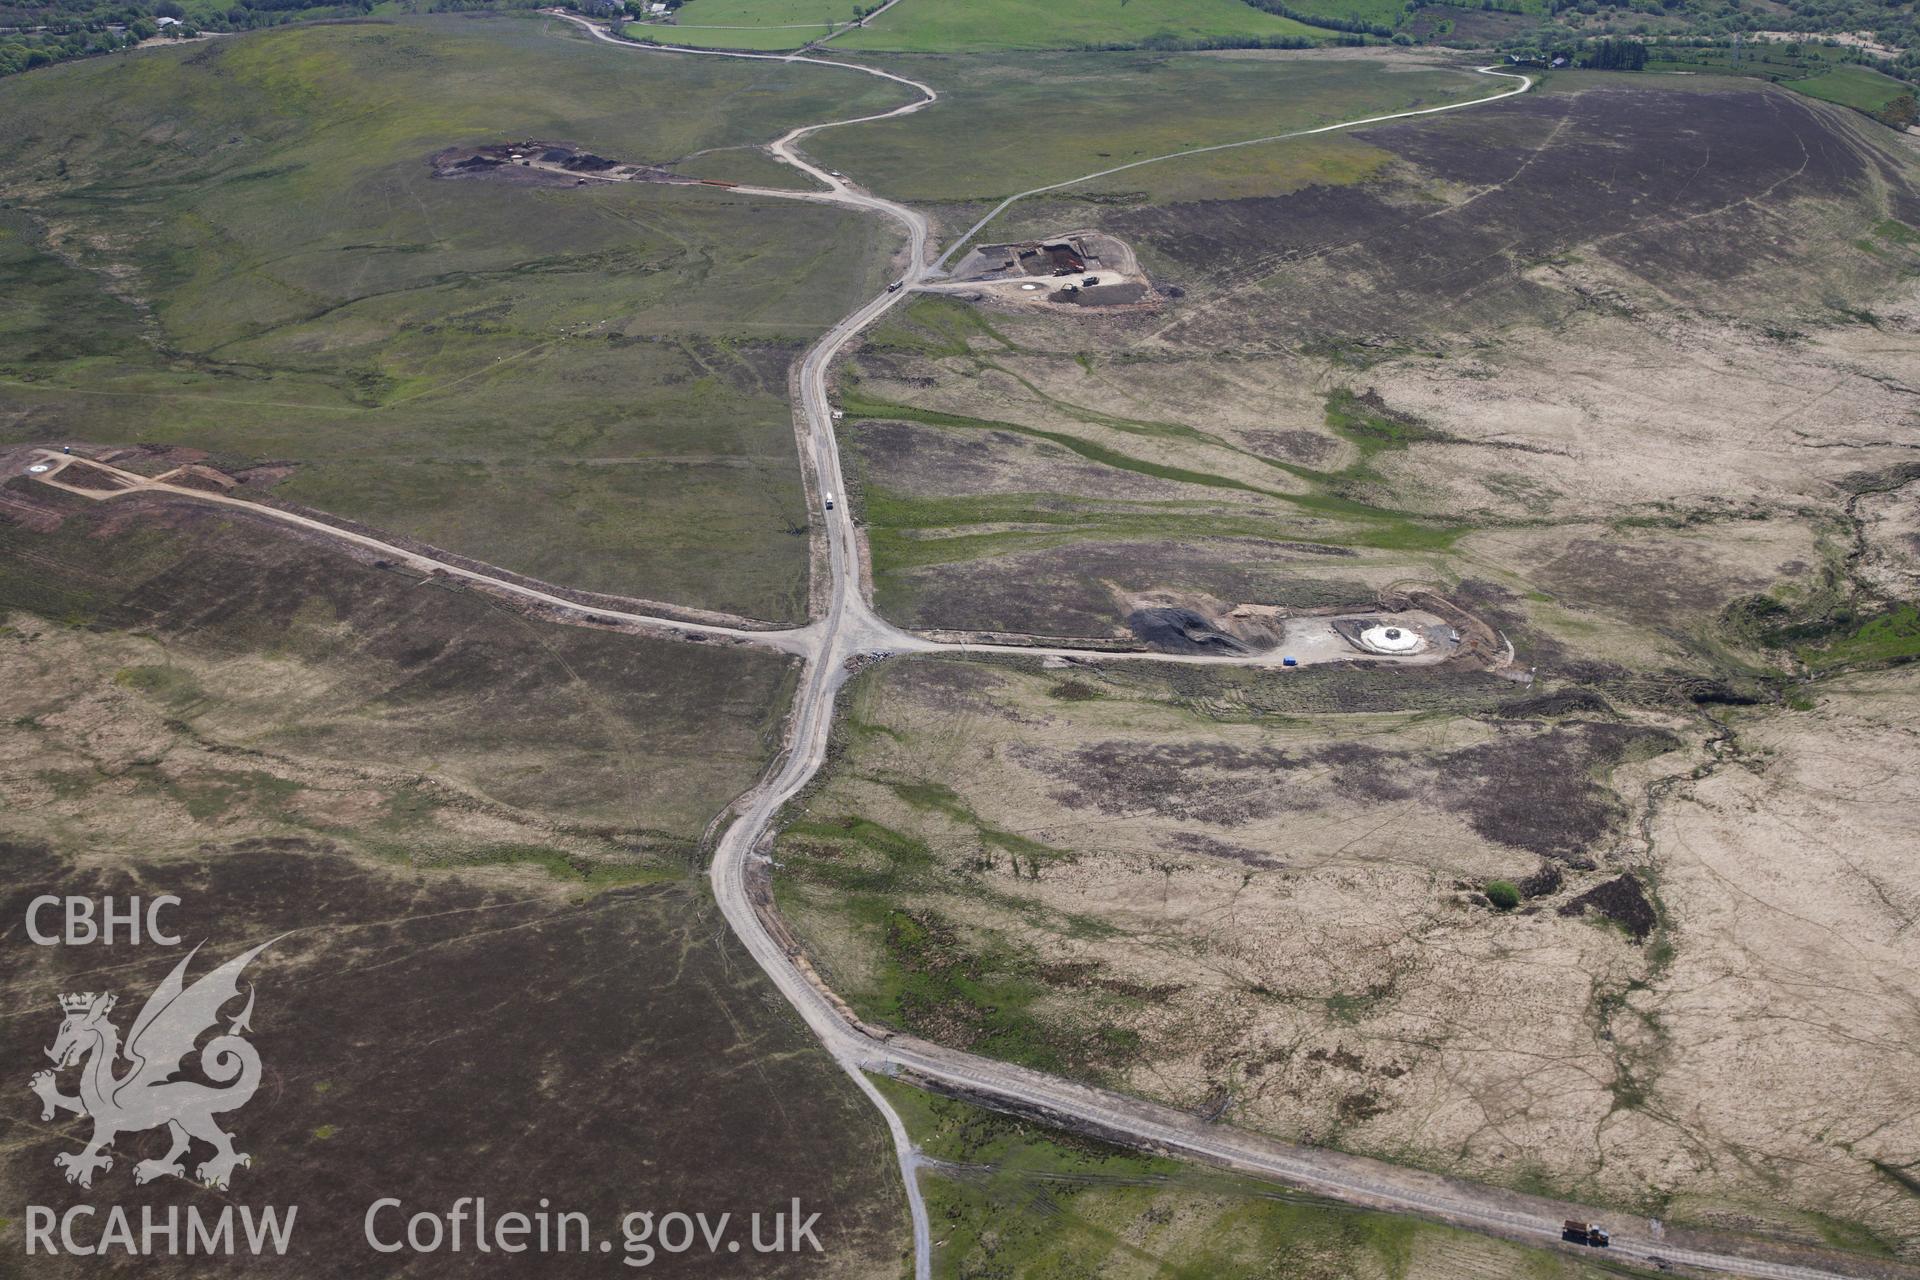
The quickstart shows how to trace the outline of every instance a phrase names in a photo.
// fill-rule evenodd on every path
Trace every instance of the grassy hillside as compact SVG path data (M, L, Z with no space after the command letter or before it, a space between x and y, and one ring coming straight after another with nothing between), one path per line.
M278 939L258 964L260 1048L272 1075L238 1129L255 1158L233 1189L299 1204L299 1228L276 1275L343 1280L366 1271L352 1251L372 1183L424 1204L481 1194L512 1202L531 1163L544 1169L541 1192L611 1225L639 1199L745 1214L801 1194L822 1214L818 1232L850 1269L889 1275L906 1225L884 1128L730 937L691 861L700 830L770 759L791 668L774 655L537 623L475 593L439 589L203 507L105 509L15 479L0 497L16 518L26 502L58 528L0 523L0 756L0 906L17 918L33 894L175 893L197 974L251 942ZM11 1155L0 1167L0 1191L21 1203L70 1192L52 1158L86 1130L17 1112L0 1124ZM34 994L10 1014L9 1036L43 1040L78 953L21 945L0 956L0 982ZM109 985L132 998L156 986L187 948L120 947ZM35 1274L60 1280L87 1276L92 1258L36 1264ZM152 1134L123 1138L114 1175L148 1152ZM197 1258L148 1268L169 1280L206 1274ZM486 1064L458 1091L445 1088L448 1062ZM183 1200L206 1192L180 1179L144 1191ZM21 1218L0 1222L0 1247L23 1248ZM735 1064L745 1079L693 1069L712 1060ZM458 1267L421 1265L408 1274L452 1277Z
M703 26L637 22L625 24L624 32L629 38L645 43L692 48L778 52L796 50L828 33L831 28L824 24L796 28L785 26Z
M775 27L808 24L822 26L851 22L862 7L853 0L689 0L676 13L677 22L697 26Z
M1065 5L1048 0L970 0L966 3L935 3L928 0L903 0L864 28L836 40L836 45L849 50L936 52L1064 49L1222 39L1249 40L1324 35L1300 23L1257 9L1241 0L1087 0Z
M1812 97L1840 104L1871 115L1881 112L1894 99L1914 92L1913 87L1864 67L1842 66L1816 76L1789 82L1788 87Z
M808 141L809 150L897 198L937 202L984 199L1169 152L1490 94L1506 83L1438 67L1387 67L1380 61L1259 53L1115 53L1013 55L902 66L940 90L941 102L910 116L837 130ZM1172 198L1218 195L1207 175L1229 174L1272 157L1242 152L1214 156L1206 173L1152 167L1118 174L1094 188ZM1259 189L1285 187L1276 175L1267 175Z
M857 11L853 0L691 0L675 13L671 22L631 23L627 29L632 38L672 45L759 50L794 50L854 20Z
M420 865L501 861L554 862L590 879L682 873L706 822L757 775L777 735L789 665L775 655L534 623L475 593L419 586L418 575L383 571L352 561L337 547L275 533L228 510L191 505L104 508L16 479L6 497L52 513L56 527L0 525L0 604L15 718L71 710L76 718L33 739L37 770L64 771L62 797L90 801L103 824L115 810L144 815L136 826L148 847L195 833L174 807L211 824L257 823L260 832L342 840L361 852ZM129 795L116 747L77 730L85 699L102 699L162 763Z
M1121 623L1129 594L1180 588L1224 599L1319 605L1367 598L1369 586L1418 573L1445 579L1480 572L1453 544L1465 530L1606 518L1639 502L1653 520L1693 495L1678 473L1643 474L1640 448L1671 456L1673 416L1703 423L1699 440L1739 438L1738 421L1785 411L1702 391L1683 366L1655 391L1635 389L1633 423L1602 437L1540 419L1532 378L1641 386L1639 338L1608 334L1620 364L1603 373L1586 338L1566 351L1495 360L1489 342L1560 330L1596 296L1630 317L1642 292L1795 334L1876 309L1881 291L1917 270L1908 227L1920 210L1912 165L1870 144L1885 132L1845 112L1756 83L1579 75L1556 78L1556 88L1476 109L1152 166L1013 206L983 240L1104 227L1133 247L1162 293L1141 308L1017 307L926 298L892 313L844 368L842 397L880 605L908 625L1003 628L1066 635L1104 634ZM1559 469L1574 442L1603 451L1617 487L1595 486ZM1880 397L1836 409L1826 430L1885 411ZM1756 371L1788 357L1772 347L1727 358ZM1468 443L1523 432L1526 447ZM1132 126L1118 109L1105 118L1119 138Z
M876 1083L888 1095L931 1162L920 1177L936 1227L935 1275L945 1280L979 1276L1044 1276L1067 1280L1249 1280L1277 1275L1385 1280L1416 1276L1431 1280L1593 1280L1608 1273L1573 1259L1410 1219L1346 1209L1253 1180L1224 1176L1041 1127L880 1078Z
M781 838L778 892L817 964L868 1017L982 1052L1074 1073L1283 1133L1690 1223L1761 1222L1784 1239L1912 1250L1920 1217L1880 1189L1906 1135L1870 1151L1829 1134L1870 1131L1912 1092L1885 1041L1740 1029L1756 1010L1844 1001L1850 973L1915 972L1900 911L1876 909L1861 866L1893 866L1900 795L1834 781L1877 777L1904 748L1892 682L1843 701L1823 672L1902 661L1916 649L1906 365L1920 177L1893 134L1852 112L1753 80L1576 72L1501 103L1382 126L1252 152L1277 157L1264 187L1221 151L1015 205L987 240L1101 230L1132 246L1157 289L1113 306L1016 300L1008 290L917 301L877 324L840 372L851 496L869 535L877 607L903 625L1152 642L1157 612L1178 607L1229 630L1309 609L1365 609L1406 582L1434 583L1508 639L1531 689L1459 669L1238 671L921 662L875 669L843 699L845 754ZM1113 105L1020 158L1033 169L1184 119ZM1748 948L1824 975L1815 994L1766 976L1738 996L1696 1001L1697 979ZM1158 1235L1077 1196L1059 1234L1092 1222L1149 1251ZM971 1187L950 1193L959 1255L993 1213ZM1721 704L1756 701L1736 758L1722 735ZM1734 869L1778 879L1735 912L1724 891ZM1787 1184L1716 1153L1738 1149L1798 1172ZM1786 1115L1807 1106L1844 1119L1816 1135ZM1251 65L1290 75L1294 58L1179 56ZM1499 880L1526 900L1510 913L1477 891ZM1700 760L1719 799L1686 797ZM1059 1236L1019 1239L1051 1264ZM1799 903L1829 904L1802 932ZM1892 1028L1860 1002L1858 1026Z
M275 492L543 577L587 587L784 618L802 612L805 517L793 452L784 370L796 348L875 285L885 234L872 219L694 189L638 184L573 189L429 177L428 156L448 144L540 138L572 141L621 160L660 161L761 140L804 118L897 102L897 91L850 72L644 55L591 44L548 18L455 17L275 30L198 46L60 66L0 83L0 107L18 142L0 162L0 248L12 278L0 339L0 441L139 441L204 448L230 464L289 463Z

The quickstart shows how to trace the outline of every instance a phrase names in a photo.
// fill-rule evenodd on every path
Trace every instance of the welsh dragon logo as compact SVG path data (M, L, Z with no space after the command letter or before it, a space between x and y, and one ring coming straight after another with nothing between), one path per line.
M241 1033L249 1030L254 996L249 986L246 1005L226 1029L199 1049L199 1072L213 1084L174 1078L204 1032L217 1026L221 1008L239 995L238 976L272 941L241 954L187 986L183 977L198 947L184 958L148 997L122 1046L118 1030L108 1018L117 1001L111 993L66 994L58 1000L64 1018L53 1046L45 1051L57 1067L34 1074L29 1087L43 1102L43 1122L64 1110L93 1120L94 1130L84 1150L54 1156L69 1182L90 1188L95 1173L112 1168L111 1149L117 1136L166 1126L173 1144L162 1158L138 1161L133 1171L137 1185L165 1175L185 1176L183 1160L196 1140L213 1146L214 1156L197 1166L194 1177L211 1188L226 1189L234 1168L251 1163L249 1155L235 1151L232 1135L220 1129L214 1117L242 1108L256 1092L262 1075L259 1054ZM57 1072L79 1067L78 1093L72 1097L59 1091Z

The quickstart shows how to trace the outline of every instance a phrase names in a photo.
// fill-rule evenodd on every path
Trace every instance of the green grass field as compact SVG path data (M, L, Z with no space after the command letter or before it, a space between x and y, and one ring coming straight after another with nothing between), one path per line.
M1677 70L1734 74L1777 81L1787 81L1808 78L1841 63L1847 51L1812 43L1793 44L1752 41L1741 48L1737 62L1730 47L1705 47L1657 46L1649 51L1647 69L1655 71Z
M820 184L792 166L776 161L762 148L745 146L707 151L683 163L682 171L701 178L731 181L741 184L789 190L818 191Z
M1295 12L1312 17L1362 22L1387 27L1397 26L1407 15L1409 7L1405 0L1290 0L1289 7Z
M1648 61L1648 70L1707 73L1767 79L1804 95L1874 115L1899 95L1915 93L1913 86L1865 66L1845 61L1849 50L1809 42L1788 44L1756 42L1736 51L1729 48L1660 48Z
M767 51L796 49L854 20L856 11L852 0L691 0L678 11L672 23L649 22L628 24L626 32L632 38L679 46Z
M1894 99L1904 94L1915 93L1912 86L1861 66L1845 65L1809 78L1787 82L1787 87L1811 97L1845 106L1870 114L1878 112Z
M1240 0L1077 0L1073 4L1049 0L904 0L865 27L835 40L836 49L906 52L977 52L1093 48L1225 38L1318 37L1326 32L1256 9Z
M798 30L780 27L713 27L681 26L659 23L628 23L623 33L634 40L668 46L766 52L785 52L795 50L831 30L824 24Z
M1384 71L1380 63L1361 60L1313 61L1281 54L1123 53L1022 55L926 63L903 59L882 64L928 80L942 95L940 103L910 116L836 130L807 141L810 152L896 198L944 202L995 199L1021 189L1166 153L1492 94L1504 85L1469 73L1440 69ZM1285 189L1287 176L1268 168L1310 170L1325 154L1323 143L1254 148L1133 170L1089 184L1078 193L1138 192L1153 200L1213 197L1238 191L1249 181L1264 190Z
M843 24L854 20L857 6L853 0L690 0L677 11L677 21L682 25L758 27Z
M1544 14L1548 12L1548 0L1501 0L1499 11L1505 13ZM1448 9L1475 10L1480 9L1480 0L1427 0L1423 7L1432 6L1432 11L1428 16L1434 18L1443 17Z
M1920 658L1920 608L1912 604L1898 604L1853 626L1825 643L1799 646L1797 652L1800 659L1815 671L1844 667L1910 662Z
M154 442L207 449L233 466L273 460L294 466L275 493L563 583L785 619L803 613L806 524L785 391L785 367L801 344L875 288L887 233L871 218L699 189L642 184L561 189L429 178L428 155L446 145L539 137L576 142L623 160L669 162L691 152L762 140L801 120L898 102L900 91L850 72L650 55L594 45L547 18L444 18L280 29L194 47L64 65L0 84L0 107L19 143L0 164L0 247L11 284L0 317L0 441ZM710 170L739 177L760 166L717 151Z
M920 1175L936 1239L934 1274L939 1277L1042 1276L1057 1280L1257 1280L1261 1277L1479 1277L1483 1280L1568 1280L1605 1274L1575 1260L1393 1215L1352 1210L1254 1180L1218 1174L1039 1126L878 1077L876 1081L933 1164Z

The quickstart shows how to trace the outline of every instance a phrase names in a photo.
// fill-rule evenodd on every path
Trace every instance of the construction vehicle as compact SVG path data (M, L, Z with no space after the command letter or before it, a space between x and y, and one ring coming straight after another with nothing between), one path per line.
M1563 1224L1562 1239L1568 1242L1598 1248L1610 1247L1610 1233L1598 1224L1586 1223L1567 1219Z
M887 292L892 293L897 292L903 288L904 284L904 278L890 283L887 287Z

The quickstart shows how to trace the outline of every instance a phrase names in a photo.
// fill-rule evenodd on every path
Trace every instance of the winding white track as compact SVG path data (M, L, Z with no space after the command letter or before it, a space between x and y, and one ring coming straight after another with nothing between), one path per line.
M1594 1216L1575 1207L1551 1204L1216 1126L1154 1104L900 1036L879 1040L857 1027L769 933L749 897L748 872L754 853L770 841L781 807L802 789L824 762L835 695L847 677L846 660L908 638L873 614L864 601L852 518L844 503L826 517L832 579L829 609L795 703L788 751L769 776L737 803L738 816L716 847L710 873L717 900L735 933L825 1046L880 1108L893 1134L913 1213L916 1278L930 1276L930 1239L908 1137L898 1117L863 1075L866 1070L909 1072L924 1079L1234 1169L1271 1177L1347 1203L1414 1213L1533 1242L1558 1240L1564 1216ZM911 246L902 289L877 296L836 325L807 351L800 367L801 404L815 473L833 492L846 493L827 395L827 373L832 361L860 331L906 297L926 274L927 222L918 211L852 189L796 152L795 143L844 121L792 129L771 145L773 154L827 186L836 202L878 211L906 228ZM1367 118L1137 161L1010 197L955 242L946 257L1018 199L1161 160L1482 106L1530 90L1532 78L1485 66L1480 73L1519 81L1518 86L1484 99ZM1616 1230L1613 1256L1784 1280L1829 1280L1836 1272L1667 1247L1644 1230ZM933 88L875 68L811 58L788 58L857 70L909 85L924 95L919 101L861 120L882 119L921 111L939 99Z

